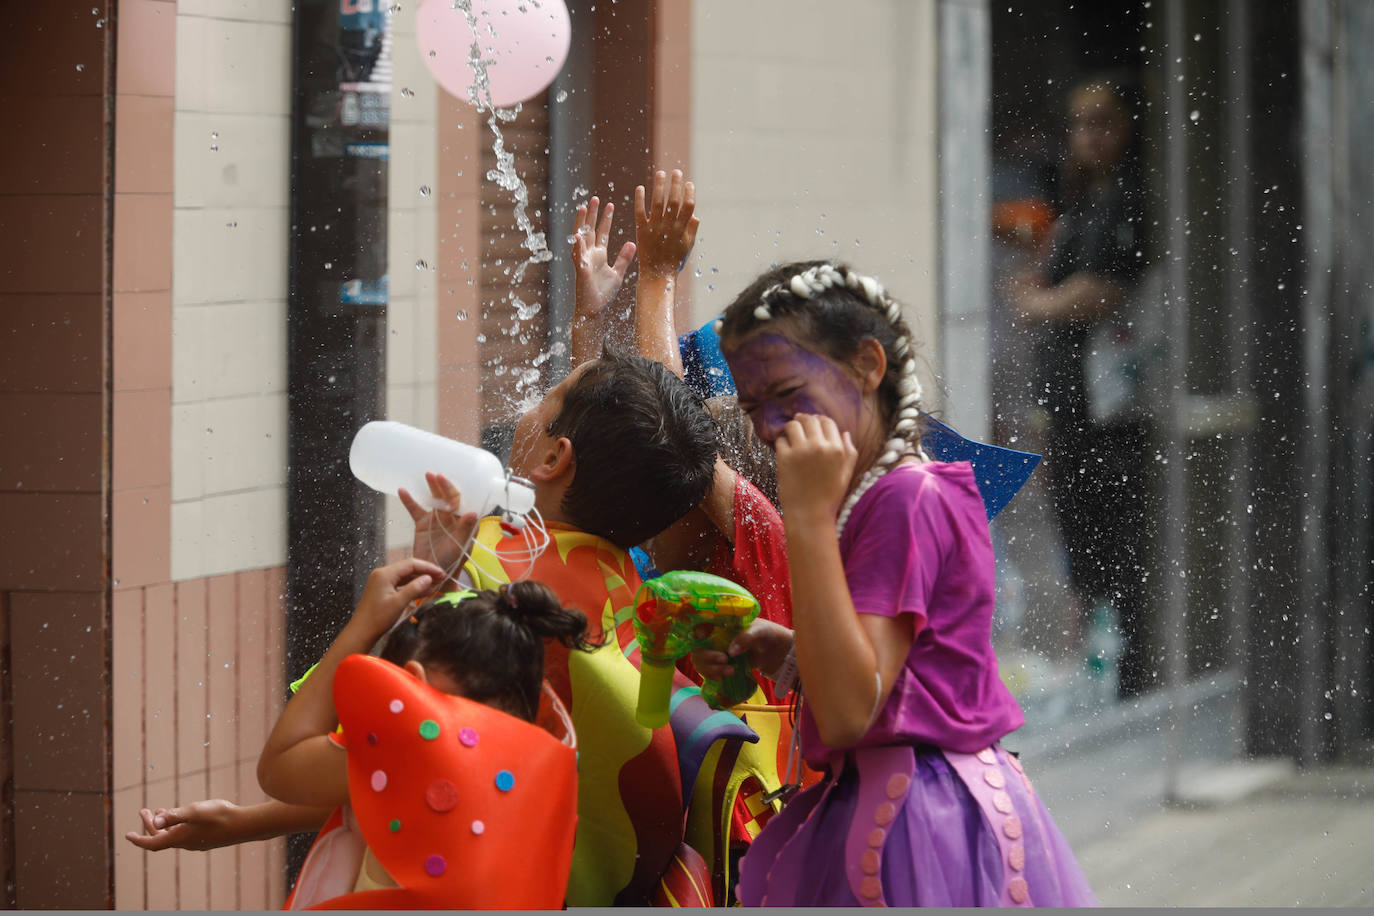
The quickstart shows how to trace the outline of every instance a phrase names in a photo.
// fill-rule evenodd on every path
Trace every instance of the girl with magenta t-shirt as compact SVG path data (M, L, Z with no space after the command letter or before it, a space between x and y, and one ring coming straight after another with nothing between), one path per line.
M755 667L785 681L794 665L801 684L801 749L806 761L827 775L773 816L741 862L738 896L743 905L1040 906L1096 905L1091 888L1015 756L1003 751L998 741L1024 723L1022 712L1000 679L990 637L994 602L994 559L982 500L969 464L928 462L920 449L919 390L910 335L899 306L877 282L842 265L803 261L770 270L739 295L718 324L723 351L758 436L775 448L792 589L794 631L760 619L731 645L730 654L749 652ZM699 651L693 660L708 678L724 675L725 654Z

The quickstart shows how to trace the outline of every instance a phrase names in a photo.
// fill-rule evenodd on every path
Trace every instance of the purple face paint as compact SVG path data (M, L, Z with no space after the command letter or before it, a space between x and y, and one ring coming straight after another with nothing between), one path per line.
M797 414L815 414L831 417L842 432L847 431L857 438L865 408L863 393L857 379L843 366L803 346L784 334L764 331L750 337L738 347L724 353L736 385L739 404L748 413L757 436L771 446L787 423Z

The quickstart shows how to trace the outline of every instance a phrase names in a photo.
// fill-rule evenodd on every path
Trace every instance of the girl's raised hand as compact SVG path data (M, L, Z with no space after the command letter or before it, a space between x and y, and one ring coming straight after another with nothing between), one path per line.
M636 234L642 274L676 275L694 245L700 221L694 216L695 192L693 183L685 180L682 171L674 169L670 178L661 170L655 171L651 194L646 204L646 191L643 185L637 187L635 197L636 219Z
M444 579L445 571L432 563L411 557L375 569L369 576L362 596L349 623L365 638L374 641L388 631L408 608L412 602L424 597Z
M415 527L412 550L412 557L439 565L447 571L455 570L464 557L464 553L479 520L475 512L460 513L461 495L457 487L442 474L427 472L426 479L431 495L439 507L428 511L404 488L398 490L398 496L414 521Z
M589 202L578 207L574 225L574 238L572 248L572 258L576 276L575 287L575 310L579 318L590 318L599 315L614 297L622 285L629 265L635 256L636 246L634 242L625 242L613 264L609 259L608 243L612 225L614 206L608 202L598 221L599 199L593 196Z
M857 459L857 452L848 432L841 433L832 418L800 413L786 424L774 444L777 458L778 491L785 521L822 524L833 524L849 488Z

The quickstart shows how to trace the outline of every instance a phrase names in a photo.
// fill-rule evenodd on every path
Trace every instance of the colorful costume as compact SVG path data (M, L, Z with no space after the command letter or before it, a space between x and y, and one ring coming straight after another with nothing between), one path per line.
M842 752L826 747L804 702L801 715L802 748L808 763L828 770L823 782L804 791L770 822L742 860L739 898L744 905L814 906L876 904L900 906L1089 905L1097 903L1080 869L1015 757L1002 750L998 740L1024 723L1021 711L1000 679L990 640L994 595L994 566L986 510L969 464L903 464L878 481L856 504L839 545L855 610L886 616L910 615L916 637L896 683L872 727L854 747Z
M334 813L320 833L305 862L285 909L557 909L563 904L572 855L577 785L576 741L566 714L550 699L543 712L561 736L483 704L439 692L393 664L370 656L354 655L343 660L334 677L334 697L344 738L330 737L347 747L350 805ZM367 850L398 886L353 892L357 886L378 886L360 878L360 866Z
M778 787L778 726L752 728L734 714L710 709L686 676L676 673L669 725L652 731L636 723L639 651L631 622L639 577L626 551L604 539L567 526L548 524L552 544L531 564L523 557L525 542L504 532L497 517L482 521L472 559L464 568L472 588L495 588L516 578L529 578L550 586L564 603L585 612L591 637L608 636L607 645L592 653L573 652L554 644L546 648L545 674L551 687L570 710L580 741L577 833L567 900L569 906L655 903L690 906L713 904L712 878L727 850L730 818L737 796L758 785L760 794Z

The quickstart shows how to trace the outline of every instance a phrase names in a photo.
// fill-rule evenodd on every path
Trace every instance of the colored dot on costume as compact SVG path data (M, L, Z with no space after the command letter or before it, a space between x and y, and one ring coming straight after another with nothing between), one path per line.
M393 713L399 713L403 711L404 707L404 703L399 699L393 699L390 703L388 708Z
M439 736L440 728L436 721L427 719L422 722L419 727L419 732L421 736L427 740L433 740Z
M464 746L471 747L475 746L478 742L478 735L476 731L470 728L462 728L459 733L459 740Z
M1023 844L1015 843L1010 847L1008 855L1008 860L1012 869L1016 871L1023 871L1025 863L1025 849Z
M433 877L438 877L444 874L446 870L446 861L441 855L431 855L425 861L424 867L427 873Z
M379 739L375 733L367 733L366 740L369 746L376 746Z
M425 794L426 804L434 811L438 813L445 813L457 806L459 793L457 786L447 779L436 779L427 788Z
M374 771L371 775L371 786L374 791L381 792L386 788L388 780L387 775L384 771L379 769Z
M471 830L474 835L480 835L484 833L485 829L485 825L483 821L479 820L474 820L471 826Z
M389 824L389 828L391 832L395 833L400 831L401 827L401 821L398 819L392 819Z
M501 770L496 777L496 785L499 790L503 792L508 792L513 788L515 780L513 774L506 770Z

